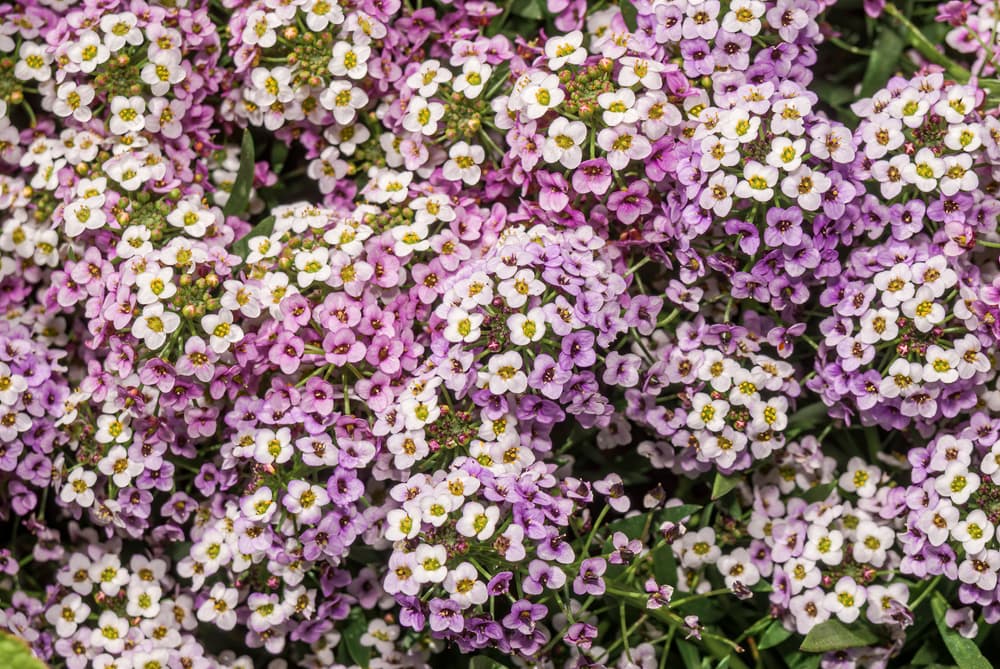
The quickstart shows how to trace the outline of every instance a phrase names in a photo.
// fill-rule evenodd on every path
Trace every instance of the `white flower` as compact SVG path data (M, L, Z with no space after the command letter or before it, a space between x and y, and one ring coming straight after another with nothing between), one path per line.
M258 46L263 49L273 46L277 40L277 34L275 30L281 23L281 18L279 14L273 11L253 10L248 14L242 34L242 42L249 46Z
M89 204L85 201L77 200L72 202L63 209L63 222L66 235L71 238L77 237L86 230L96 230L102 228L107 220L106 214L100 207Z
M223 309L217 314L207 314L201 318L202 329L209 335L209 344L213 351L220 354L228 350L229 346L242 340L243 332L241 328L233 323L233 313Z
M23 41L19 50L19 58L14 67L14 76L21 81L34 80L40 82L47 82L51 77L51 69L50 65L52 58L46 48L31 41Z
M806 152L806 141L803 137L793 140L786 137L776 137L771 144L771 150L766 159L767 164L776 167L781 168L788 172L795 172L801 164L803 154Z
M944 141L946 147L954 151L975 152L982 144L981 127L977 124L958 123L949 125Z
M913 320L917 330L924 333L929 332L937 325L943 322L947 316L947 312L941 304L935 301L934 290L928 286L920 286L913 297L901 304L901 310L904 315Z
M455 80L453 84L453 88L455 92L463 94L466 98L471 99L478 97L483 90L492 73L492 68L488 65L479 61L477 58L471 58L464 63L462 73Z
M699 197L699 205L704 209L713 211L718 217L724 217L729 213L732 207L732 196L737 187L737 176L720 171L714 173Z
M900 120L884 115L880 115L868 119L866 124L863 124L862 137L865 144L865 155L872 160L880 159L889 152L897 149L905 142L905 137L902 131L902 124Z
M915 155L912 163L907 164L902 171L902 177L907 183L915 185L921 192L932 192L938 185L938 180L945 172L945 162L934 155L933 151L928 148L922 148Z
M743 168L743 179L739 181L735 190L736 196L742 198L751 198L760 202L767 202L773 198L774 192L773 188L778 178L778 170L771 166L765 166L754 160L750 160Z
M142 473L145 468L143 464L130 459L126 449L119 445L113 447L98 463L99 471L109 477L115 485L121 488L127 487L132 481L134 477Z
M80 123L85 123L90 120L92 113L91 103L95 95L94 87L84 84L78 84L73 81L65 81L59 85L56 91L57 98L53 104L53 112L63 118L71 116Z
M208 597L197 610L196 616L199 621L213 623L220 629L228 631L235 627L237 620L237 614L236 610L239 597L238 591L234 588L228 588L222 583L214 583Z
M443 333L444 338L449 342L458 343L471 343L479 339L481 332L480 327L485 317L478 313L471 314L460 308L454 308L449 311L447 325Z
M145 346L151 350L157 350L165 343L167 335L177 330L180 324L180 317L173 312L165 311L162 303L157 302L145 306L140 315L133 323L131 330L132 335L144 341Z
M440 84L448 82L453 78L451 72L443 68L438 60L430 59L422 62L418 70L409 76L406 81L407 86L421 96L426 98L435 94Z
M136 277L136 286L138 290L136 298L138 303L142 305L147 305L170 298L176 293L176 287L172 281L173 271L170 267L147 266L146 271Z
M535 307L526 314L516 313L508 317L507 323L512 343L519 346L527 346L542 339L545 333L545 316L543 310L539 307Z
M359 641L362 646L370 647L374 647L384 656L390 655L395 649L395 642L398 638L401 632L399 625L391 625L379 618L374 618L368 622L367 631L360 637Z
M451 181L462 181L469 185L474 185L479 182L481 175L481 165L485 158L485 151L480 145L470 145L464 141L459 141L449 149L449 159L442 168L442 173L445 178Z
M182 52L178 49L171 48L161 50L155 53L143 67L140 73L141 80L148 85L153 95L158 96L166 96L172 88L181 83L186 77L186 72L181 64L183 60Z
M538 119L551 109L559 105L565 98L565 92L561 89L559 77L553 73L538 78L525 88L521 95L525 105L523 111L528 119Z
M652 152L652 147L648 139L639 133L635 125L622 123L614 127L602 129L597 136L597 143L600 148L607 152L606 158L609 165L616 170L624 170L631 160L641 160L649 156Z
M957 284L958 280L956 272L949 267L949 260L943 255L935 255L926 261L914 263L912 270L913 281L930 288L935 299L941 297L951 288Z
M621 86L630 87L638 84L651 91L659 91L663 86L661 74L667 68L661 63L654 60L632 56L626 56L619 59L621 67L618 76L618 81Z
M138 96L126 97L122 96L114 96L111 101L110 107L111 117L109 123L109 128L112 133L118 135L124 135L141 131L145 125L144 113L146 108L145 98Z
M314 282L324 282L332 275L332 269L329 263L329 249L325 247L317 247L311 250L298 252L294 258L294 266L297 271L296 280L300 288L307 288Z
M428 101L421 96L414 96L409 102L402 122L404 129L410 132L418 132L430 136L434 135L438 128L438 123L444 115L445 109L441 103Z
M395 242L393 251L397 256L406 257L412 253L427 250L430 246L428 223L416 219L412 224L396 226L391 229L391 234Z
M101 614L95 627L90 634L90 646L102 649L113 655L119 655L124 649L130 625L126 619L118 617L113 611L105 610Z
M726 111L720 124L719 129L723 136L729 139L744 143L757 139L761 122L759 117L750 115L747 110L738 108Z
M766 8L764 3L757 0L734 0L731 4L729 10L722 19L721 29L733 33L743 33L751 37L757 36L761 29L761 23L760 19Z
M94 504L95 496L92 489L97 479L96 473L78 466L70 472L60 493L60 499L66 504L75 504L83 508L88 508Z
M873 497L877 491L877 487L882 474L878 467L866 464L864 460L858 457L852 457L848 462L846 469L839 479L838 484L845 491L854 493L863 498Z
M58 636L64 638L72 636L80 623L85 621L90 613L91 609L82 599L80 595L74 592L64 596L60 602L49 607L46 612L45 617L48 622L55 627Z
M344 41L339 41L333 45L332 57L327 67L332 74L339 77L345 76L355 79L361 79L365 77L368 71L367 62L370 56L371 48L363 44L353 45Z
M938 115L943 117L947 123L952 124L962 123L965 119L975 108L975 92L967 86L955 85L949 88L946 96L937 102L934 106L934 112Z
M548 65L551 70L557 71L567 64L580 65L584 62L587 56L587 50L582 47L583 35L581 31L575 30L565 35L551 37L545 44L545 54L548 60Z
M994 524L990 522L985 513L980 509L975 509L962 521L956 524L951 534L954 539L962 543L963 547L968 554L978 553L984 549L987 543L991 542L994 538L996 530Z
M111 51L116 52L122 49L126 44L134 46L140 45L144 42L143 32L137 27L138 19L133 12L122 12L102 15L99 25L104 35L104 42Z
M823 600L823 605L825 609L845 623L852 623L860 616L860 607L866 602L866 589L848 576L843 576L838 580L832 592L827 593Z
M841 563L843 556L843 548L844 538L842 533L838 530L828 528L817 524L811 524L807 531L807 540L803 550L803 557L816 562L822 562L827 565L837 565Z
M986 592L992 592L996 587L998 579L997 573L1000 568L1000 551L994 550L985 550L979 553L967 555L965 560L958 565L958 579L963 583L973 585Z
M879 525L869 520L863 520L858 525L856 531L856 537L853 547L853 557L857 562L870 564L877 568L882 567L887 557L887 549L892 546L895 536L895 532L892 527Z
M781 188L783 193L786 197L795 199L800 207L808 211L816 211L822 203L822 196L830 187L831 181L825 174L811 169L803 165L782 180Z
M963 505L972 494L979 488L981 480L978 475L968 470L967 466L960 462L954 462L948 466L944 473L938 476L934 482L934 488L941 495L949 498L954 505Z
M971 155L964 153L962 154L944 156L943 161L944 173L940 180L940 190L943 195L950 196L960 191L974 191L978 185L978 177L972 167L973 160Z
M357 110L361 109L367 105L369 101L368 95L361 89L344 80L333 80L320 96L320 102L324 107L332 112L335 120L341 125L348 125L353 122L357 115Z
M729 554L720 557L716 565L725 582L726 586L731 589L738 583L749 588L758 583L761 577L759 570L753 562L747 549L741 547L735 549Z
M828 123L822 122L813 126L810 131L811 141L808 151L816 157L824 160L828 158L838 163L844 164L852 162L856 154L853 137L850 130L842 126L832 126Z
M523 393L527 387L527 377L522 369L523 361L520 355L514 351L510 351L490 357L487 370L479 372L479 387L489 387L490 392L495 395L501 395L509 391L516 394Z
M542 148L542 158L549 163L559 163L567 169L575 169L580 163L582 159L582 151L581 146L587 136L587 128L582 122L569 120L560 116L553 120L548 129L548 136Z
M477 502L468 502L462 509L462 517L456 522L456 531L464 537L475 537L480 541L488 541L493 534L499 520L500 513L498 508L494 506L486 507Z
M886 398L906 397L917 391L920 387L920 383L923 377L923 365L916 363L911 363L901 358L893 361L879 385L879 394Z
M636 123L639 119L638 111L635 109L636 99L634 92L628 88L621 88L616 91L601 93L597 98L598 105L603 109L602 118L605 124L609 126L615 126L622 123Z
M893 117L898 118L909 128L916 128L921 125L928 110L929 106L923 94L915 88L907 87L895 98L889 104L886 108L886 112Z
M107 61L110 56L110 51L94 30L85 30L80 35L78 41L70 45L66 53L69 62L68 71L80 71L88 74L94 71L97 66Z
M450 594L450 598L458 604L462 609L482 604L487 601L489 597L485 584L478 580L476 568L470 562L463 562L448 574L443 583L445 590Z
M925 354L926 362L923 373L924 380L930 382L954 383L959 377L958 365L959 361L959 354L953 349L947 350L933 344L928 346Z
M873 283L881 293L882 301L885 307L894 308L911 299L915 293L915 285L911 283L912 275L909 266L903 263L899 263L892 268L878 273L873 279Z
M987 372L991 366L989 357L982 352L982 345L976 335L968 334L954 343L954 349L958 357L958 370L960 379L967 379L979 372Z
M692 400L692 406L687 415L686 423L688 428L695 430L707 429L713 432L720 432L725 425L725 418L729 411L729 403L720 399L714 399L706 393L697 393Z
M951 531L959 521L960 515L959 511L948 499L939 499L934 508L926 511L919 516L917 523L917 528L925 533L929 542L933 546L941 546L948 538Z
M715 531L710 526L695 532L689 532L681 538L681 565L690 569L696 569L707 564L713 564L721 557L721 548L717 545Z
M415 552L416 564L413 575L414 580L418 583L441 583L446 577L448 572L447 565L447 553L444 546L437 545L419 544Z
M127 416L118 417L106 414L103 414L97 418L96 424L98 429L95 438L98 442L103 444L112 443L126 443L131 439L132 433L131 429L127 424Z
M894 601L899 608L906 607L909 597L909 589L905 583L895 582L887 586L879 585L869 585L866 593L868 605L866 611L866 617L874 624L881 624L891 622L890 614Z
M894 341L898 335L898 327L896 323L899 313L896 309L881 308L877 309L870 309L861 317L860 322L861 329L858 337L861 342L867 344L874 344L881 341Z

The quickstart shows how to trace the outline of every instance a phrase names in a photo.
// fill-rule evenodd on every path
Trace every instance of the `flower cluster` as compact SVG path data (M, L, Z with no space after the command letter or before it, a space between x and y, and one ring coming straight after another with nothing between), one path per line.
M632 669L677 666L885 667L969 662L980 624L1000 621L1000 456L995 361L1000 332L1000 123L997 110L995 6L947 1L935 10L955 60L894 5L864 4L920 55L891 65L907 77L864 70L863 96L840 85L824 59L834 47L858 56L831 0L778 0L470 2L195 0L186 2L21 0L0 7L0 523L0 642L69 669L430 667L464 653L505 666Z

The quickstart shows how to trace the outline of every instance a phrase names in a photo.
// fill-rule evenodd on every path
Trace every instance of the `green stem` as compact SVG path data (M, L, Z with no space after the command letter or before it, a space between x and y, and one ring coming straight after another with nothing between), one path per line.
M908 43L930 61L945 68L949 75L960 83L967 83L971 75L970 71L956 63L946 56L892 3L887 3L884 9L885 13L894 18L901 28Z

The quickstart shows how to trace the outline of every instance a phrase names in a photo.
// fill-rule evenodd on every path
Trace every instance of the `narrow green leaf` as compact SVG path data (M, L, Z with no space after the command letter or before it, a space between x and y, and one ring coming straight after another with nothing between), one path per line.
M711 496L711 500L717 500L723 497L736 487L741 482L741 478L737 475L727 477L717 473L714 479Z
M676 586L677 582L677 564L671 547L664 543L657 547L653 553L653 573L658 584Z
M801 496L807 503L812 503L825 501L837 486L837 482L834 481L829 483L816 485L804 492Z
M860 623L855 623L849 626L834 618L813 627L800 645L800 651L814 653L823 653L831 651L870 646L878 643L880 639L869 627Z
M684 504L666 508L661 517L661 522L679 522L683 519L692 515L701 510L702 506L691 504Z
M898 33L882 25L874 45L862 82L860 96L866 97L871 95L883 87L897 69L905 43Z
M701 660L700 655L696 646L684 640L678 640L676 644L678 650L681 656L685 669L701 669Z
M231 189L230 196L223 209L224 215L229 216L245 211L249 202L254 179L255 153L253 138L248 128L244 132L241 144L240 163L235 180Z
M788 421L786 428L786 433L792 435L815 428L819 426L828 420L827 415L828 407L822 402L815 402L799 409L790 415Z
M515 0L511 10L511 13L517 16L535 21L543 20L547 8L544 0Z
M620 6L624 22L631 33L637 31L637 6L630 0L624 0Z
M793 633L788 631L780 621L774 620L761 636L757 645L758 649L763 650L776 646L789 638Z
M365 669L367 669L370 658L370 649L361 644L360 639L367 632L368 622L364 615L359 609L354 609L348 618L348 624L342 633L342 640L345 645L349 655L353 662Z
M947 601L940 592L935 592L931 599L931 607L940 635L956 664L964 669L992 669L992 665L983 655L974 641L964 637L947 624L946 615L949 605Z
M34 655L27 643L23 640L0 630L0 665L6 669L46 669L46 665Z

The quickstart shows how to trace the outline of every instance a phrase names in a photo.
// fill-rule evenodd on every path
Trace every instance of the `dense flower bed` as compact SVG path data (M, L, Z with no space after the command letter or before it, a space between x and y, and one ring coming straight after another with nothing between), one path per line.
M58 667L108 669L461 666L598 668L988 666L1000 613L1000 396L994 367L1000 339L1000 52L995 1L906 4L820 0L480 0L179 0L30 0L0 5L0 535L0 665Z

